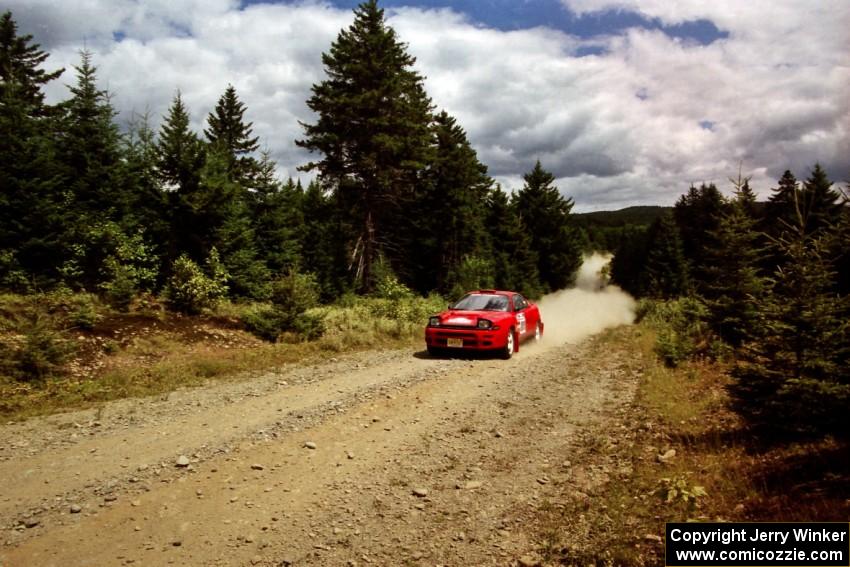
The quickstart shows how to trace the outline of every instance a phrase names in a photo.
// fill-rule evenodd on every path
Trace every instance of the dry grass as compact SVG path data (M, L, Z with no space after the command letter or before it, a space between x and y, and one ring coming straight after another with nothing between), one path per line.
M305 342L286 334L275 344L264 342L240 329L237 318L246 306L224 304L219 312L200 317L188 317L157 311L155 318L146 312L119 314L97 305L97 321L91 329L64 326L56 329L56 335L76 346L76 355L63 372L39 381L23 381L0 374L0 419L22 419L27 417L95 406L109 400L163 394L179 388L197 386L213 381L246 380L257 372L291 364L311 364L326 359L328 353L342 353L374 349L397 348L419 344L424 323L412 321L420 315L415 312L404 320L395 320L375 314L367 302L348 307L334 306L317 309L325 317L326 333L320 340ZM13 320L15 313L34 306L34 299L5 295L0 302L0 322Z
M590 501L551 508L542 507L537 519L539 552L545 564L584 565L663 565L663 538L665 522L700 521L846 521L850 514L850 454L847 444L833 439L805 440L768 440L754 436L728 406L727 386L729 379L725 366L706 363L686 363L674 369L668 368L655 356L655 332L641 326L611 332L604 340L635 353L634 367L642 372L635 405L628 419L633 438L617 446L615 461L632 465L630 474L610 480ZM600 459L600 448L590 442L574 459L579 462ZM675 456L663 462L658 456L675 449Z

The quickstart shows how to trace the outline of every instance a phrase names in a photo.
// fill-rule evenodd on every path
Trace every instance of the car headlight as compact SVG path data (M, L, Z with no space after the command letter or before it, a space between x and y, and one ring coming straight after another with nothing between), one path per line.
M440 321L439 317L434 316L436 317L430 317L429 322L429 326L431 326L435 327L440 326Z
M491 329L493 325L491 321L484 319L479 319L478 321L477 328L482 329Z

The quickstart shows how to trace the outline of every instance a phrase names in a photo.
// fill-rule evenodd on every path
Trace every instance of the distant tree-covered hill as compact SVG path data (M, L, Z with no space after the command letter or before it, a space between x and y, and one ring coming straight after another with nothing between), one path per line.
M629 225L639 225L648 226L666 211L671 211L673 207L657 206L634 206L612 211L598 211L587 213L578 213L574 215L576 223L580 226L585 227L619 227Z
M573 215L574 222L583 232L586 236L586 247L590 250L613 252L617 249L624 238L634 237L636 233L644 233L652 223L666 212L671 211L673 207L655 206L634 206L614 211L599 211Z

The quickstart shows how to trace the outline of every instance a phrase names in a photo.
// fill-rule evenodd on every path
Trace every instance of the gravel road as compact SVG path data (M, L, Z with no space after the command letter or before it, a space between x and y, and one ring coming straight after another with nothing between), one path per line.
M504 565L527 558L536 546L530 521L537 507L564 497L586 498L612 475L627 474L614 459L576 462L577 447L618 436L617 428L631 401L639 372L614 342L590 338L576 345L547 341L525 345L513 359L434 359L412 349L346 355L319 365L283 368L242 382L175 392L166 398L119 401L95 411L64 414L1 426L0 478L4 479L0 500L0 565L15 565L436 565Z

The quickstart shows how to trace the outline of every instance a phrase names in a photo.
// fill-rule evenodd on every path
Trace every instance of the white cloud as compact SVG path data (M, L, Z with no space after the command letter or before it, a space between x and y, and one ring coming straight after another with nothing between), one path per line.
M390 22L414 56L435 104L456 116L493 175L508 188L521 187L521 177L538 159L557 176L562 192L575 198L578 209L612 208L640 203L671 204L690 184L713 180L725 189L741 163L763 196L787 167L803 178L818 159L836 181L850 179L850 111L845 101L850 79L847 38L841 26L850 11L843 0L806 5L787 2L680 2L624 0L563 0L565 5L579 14L615 9L637 11L668 24L707 18L730 35L707 46L670 38L662 32L634 28L619 35L583 40L545 27L507 32L477 26L451 10L389 9ZM50 51L49 68L75 65L84 44L93 50L101 84L113 92L122 120L147 108L157 123L179 87L188 105L197 131L229 82L249 109L246 117L279 163L281 175L290 175L309 158L293 144L303 134L298 122L315 120L305 105L312 84L323 78L321 56L353 14L316 1L282 5L259 4L240 10L237 0L89 0L58 3L52 0L11 0L11 9L23 32L34 33L37 41ZM74 73L69 72L47 90L51 100L65 98ZM602 54L577 58L580 47L604 47Z

